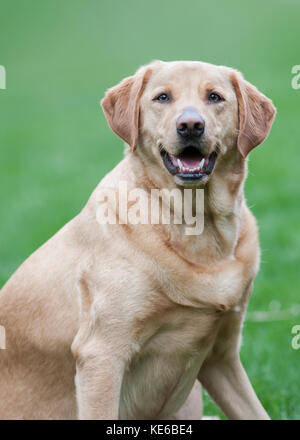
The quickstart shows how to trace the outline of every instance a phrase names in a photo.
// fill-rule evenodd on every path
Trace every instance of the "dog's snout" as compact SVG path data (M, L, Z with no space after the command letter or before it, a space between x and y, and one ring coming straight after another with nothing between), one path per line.
M183 113L179 116L176 122L176 129L178 134L184 137L188 137L190 136L197 137L201 136L204 132L205 126L205 122L203 118L198 114L196 110L188 108L190 109L185 109Z

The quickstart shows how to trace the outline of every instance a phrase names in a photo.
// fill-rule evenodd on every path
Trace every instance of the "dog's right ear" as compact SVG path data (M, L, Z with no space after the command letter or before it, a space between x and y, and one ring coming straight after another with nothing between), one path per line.
M135 75L126 78L117 85L109 89L102 100L101 103L105 116L111 129L129 145L130 145L133 151L135 149L138 141L139 129L139 102L152 69L149 67L139 69Z
M268 135L276 113L276 110L271 100L257 90L257 88L244 79L240 73L235 70L230 77L236 93L239 110L239 132L237 144L239 150L243 157L245 158L253 148L261 144Z

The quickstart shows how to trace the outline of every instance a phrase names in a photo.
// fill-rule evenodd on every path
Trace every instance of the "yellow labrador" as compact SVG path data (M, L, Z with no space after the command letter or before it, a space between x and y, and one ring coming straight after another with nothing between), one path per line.
M167 62L155 61L109 90L101 103L110 128L128 144L126 156L100 183L81 213L31 256L9 280L0 292L0 324L6 328L6 350L0 350L0 419L136 419L201 418L201 383L228 417L234 419L267 419L268 415L258 399L240 362L239 351L243 319L259 263L259 249L255 219L247 207L243 193L248 153L267 137L276 111L271 101L233 69L200 62ZM120 205L107 201L107 208L118 220L112 224L99 221L97 214L104 200L100 193L106 188L112 190L119 201L119 182L126 183L128 190L142 189L145 196L155 189L204 191L204 229L200 235L186 234L187 221L137 224L121 221ZM193 194L189 202L195 212L197 199Z

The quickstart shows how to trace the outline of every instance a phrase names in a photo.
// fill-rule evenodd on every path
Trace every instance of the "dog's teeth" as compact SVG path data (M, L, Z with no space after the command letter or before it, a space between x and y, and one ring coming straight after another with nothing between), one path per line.
M177 159L177 163L178 163L180 169L183 169L184 168L180 160L181 159Z
M205 158L203 158L200 163L199 165L199 169L201 170L205 162Z
M188 173L193 173L201 171L202 168L205 162L205 158L202 159L199 164L198 167L190 168L188 168L184 166L183 165L179 158L177 158L177 163L180 170L180 171Z

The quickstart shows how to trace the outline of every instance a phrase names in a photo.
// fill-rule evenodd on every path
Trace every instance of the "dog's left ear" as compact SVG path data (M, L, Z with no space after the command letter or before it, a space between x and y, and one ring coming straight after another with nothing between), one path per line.
M145 67L138 70L136 74L124 79L117 85L109 89L102 100L101 103L105 116L111 129L129 145L131 146L133 151L135 149L138 141L139 127L139 102L148 79L151 73L151 68L145 68Z
M231 79L236 93L239 110L239 131L237 143L238 148L243 157L245 158L253 148L261 144L265 140L268 135L276 113L276 110L271 100L261 93L259 92L257 88L245 80L239 72L232 72Z

